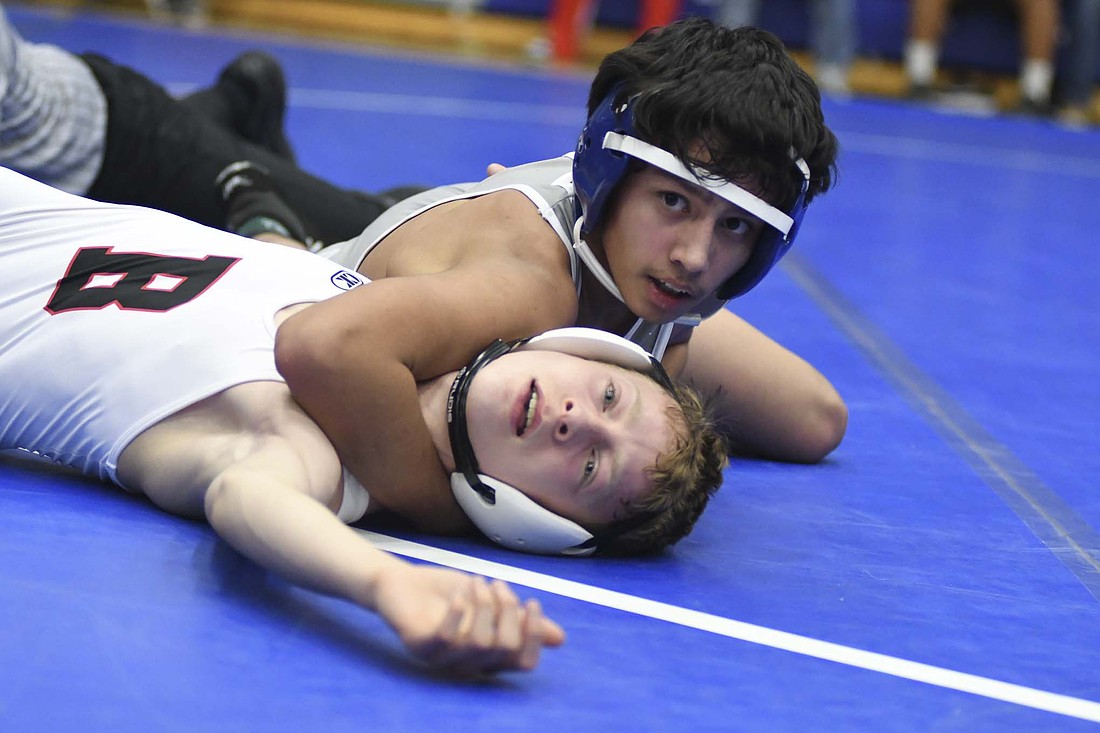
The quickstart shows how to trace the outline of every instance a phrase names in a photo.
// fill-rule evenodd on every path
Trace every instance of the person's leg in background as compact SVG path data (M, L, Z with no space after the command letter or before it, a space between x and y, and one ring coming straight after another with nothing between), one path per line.
M904 67L909 86L909 97L916 99L926 99L934 93L935 82L938 68L940 44L946 29L947 20L953 4L953 0L913 0L910 18L910 29L904 52Z
M205 4L203 0L146 0L146 4L153 19L162 22L176 23L188 28L197 29L204 27L206 22Z
M681 0L642 0L637 25L637 34L640 35L651 28L667 25L675 20L679 15L681 8Z
M134 70L92 53L80 57L92 70L108 102L106 142L101 170L86 195L101 201L134 204L164 210L207 225L222 228L226 227L227 206L223 189L215 184L229 165L241 162L252 163L264 172L266 180L299 217L310 240L331 243L354 237L393 202L388 196L375 196L333 185L298 168L293 161L241 136L169 95L163 87Z
M1020 100L1017 111L1033 114L1049 114L1051 110L1051 93L1054 75L1054 64L1060 21L1059 0L1016 0L1020 15L1021 61L1019 76Z
M812 0L811 17L811 44L815 58L815 77L823 92L838 95L844 95L850 92L850 71L857 52L858 34L855 0Z
M840 95L849 94L849 72L856 53L857 38L855 8L855 0L810 0L810 44L814 56L815 76L823 92ZM720 0L715 15L715 22L729 28L759 25L760 0Z
M728 28L733 28L743 26L756 26L758 21L760 4L760 0L719 0L714 22Z
M90 69L73 55L54 46L26 41L8 21L4 9L0 6L0 164L13 170L70 193L84 194L97 176L103 160L107 119L107 103Z
M1074 126L1085 126L1092 120L1091 110L1098 64L1100 60L1100 0L1071 0L1068 10L1070 20L1069 29L1067 64L1063 78L1061 108L1058 116L1064 123Z

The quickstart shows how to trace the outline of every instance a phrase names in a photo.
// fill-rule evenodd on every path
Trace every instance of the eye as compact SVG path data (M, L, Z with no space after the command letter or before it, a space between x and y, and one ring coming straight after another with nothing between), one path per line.
M747 218L734 216L726 218L722 221L722 225L726 231L732 234L741 236L746 235L751 231L751 222Z
M589 483L595 474L598 467L598 456L596 451L592 450L588 458L585 463L583 473L583 484Z
M663 191L659 193L663 202L667 207L676 211L684 211L687 207L687 199L682 195L672 191Z
M617 396L617 389L613 383L609 383L605 389L603 396L603 404L605 410L615 403Z

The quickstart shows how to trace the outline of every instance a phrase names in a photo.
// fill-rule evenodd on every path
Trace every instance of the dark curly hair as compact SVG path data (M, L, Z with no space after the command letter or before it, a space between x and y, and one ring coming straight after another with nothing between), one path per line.
M617 88L617 102L632 98L636 130L641 138L678 156L685 164L701 166L721 178L740 183L753 179L770 202L786 210L793 203L801 186L801 176L792 162L792 152L805 160L812 172L806 202L830 188L836 177L837 138L824 123L819 90L811 77L790 56L780 40L771 33L752 27L726 28L703 18L690 18L648 31L630 45L604 57L589 91L588 110L590 116L608 94Z

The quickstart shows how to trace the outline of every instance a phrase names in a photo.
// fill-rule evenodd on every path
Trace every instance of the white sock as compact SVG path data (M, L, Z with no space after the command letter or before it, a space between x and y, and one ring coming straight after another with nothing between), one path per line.
M1022 66L1019 80L1021 95L1026 99L1037 102L1044 103L1049 100L1053 79L1053 65L1050 61L1039 59L1026 59Z
M931 85L936 74L938 58L938 50L937 45L929 41L911 40L906 43L904 58L906 74L910 82L915 85Z
M822 91L833 94L846 94L850 92L847 67L836 64L817 63L815 70L815 76L818 84Z

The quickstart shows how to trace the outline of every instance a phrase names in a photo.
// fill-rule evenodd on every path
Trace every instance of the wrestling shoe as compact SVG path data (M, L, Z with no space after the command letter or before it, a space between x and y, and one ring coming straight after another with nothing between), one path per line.
M279 63L274 57L264 52L253 50L242 54L224 68L213 86L194 93L181 100L183 104L223 126L234 131L243 138L269 150L291 162L295 161L293 150L285 135L286 87L285 76Z
M1023 97L1018 102L1010 111L1020 116L1033 117L1052 117L1054 114L1054 108L1052 103L1048 100L1039 100Z
M273 182L265 169L249 161L238 161L227 166L216 176L215 185L224 204L226 230L252 239L260 234L271 233L300 242L311 251L318 251L324 245L308 235L302 222L276 190Z

